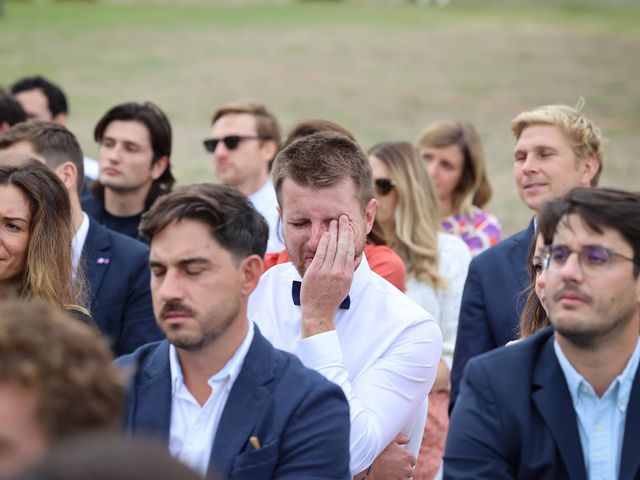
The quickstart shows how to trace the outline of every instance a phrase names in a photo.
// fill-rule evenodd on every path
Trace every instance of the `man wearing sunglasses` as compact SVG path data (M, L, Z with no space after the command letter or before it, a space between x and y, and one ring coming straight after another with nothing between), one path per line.
M640 195L613 189L575 188L566 197L547 203L538 220L545 244L546 294L551 326L516 344L472 359L465 370L457 403L452 415L444 460L444 478L539 479L573 478L634 479L640 477L640 381L638 370L640 355Z
M602 139L599 129L576 109L562 105L550 105L523 112L516 116L512 122L512 131L516 141L513 168L516 187L523 202L538 216L545 202L562 196L575 187L596 186L602 167ZM526 229L515 234L474 258L470 264L462 299L451 376L450 412L454 405L465 364L474 356L504 345L519 336L519 316L527 296L521 294L530 282L526 267L527 250L534 238L535 218Z
M207 152L212 154L217 180L236 188L248 197L258 212L266 219L269 226L269 238L267 248L268 253L281 251L284 246L278 234L278 216L276 195L269 174L271 164L280 147L280 128L274 115L263 105L255 103L238 103L224 106L218 109L213 116L210 137L204 140L203 144Z
M279 153L273 167L273 181L277 194L290 262L274 266L263 275L249 302L249 315L268 339L278 348L297 354L304 365L317 371L342 388L349 402L351 415L350 454L351 474L359 478L397 480L411 478L416 460L409 450L402 447L411 437L419 446L423 423L416 428L419 411L434 381L442 347L442 336L434 318L372 270L363 252L366 238L374 222L376 206L372 191L372 172L367 157L357 144L341 134L324 132L307 136L290 144Z

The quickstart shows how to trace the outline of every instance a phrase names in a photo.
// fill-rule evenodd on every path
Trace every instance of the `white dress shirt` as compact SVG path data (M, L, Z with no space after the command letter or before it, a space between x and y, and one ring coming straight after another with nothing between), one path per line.
M89 219L87 214L83 212L83 220L80 227L76 232L72 240L72 257L73 277L75 278L76 273L82 253L83 248L87 237L90 224Z
M458 236L440 232L438 236L438 273L447 281L447 288L434 289L434 287L412 276L408 277L406 281L406 294L426 310L433 315L441 329L443 338L442 358L450 370L451 368L459 318L462 294L471 258L467 245Z
M296 354L304 365L319 372L342 388L350 404L351 433L350 437L351 473L355 474L367 469L384 448L400 433L408 434L413 430L418 410L433 384L441 352L442 336L434 318L385 280L371 270L364 255L355 272L349 295L351 304L348 310L339 309L335 319L336 330L301 339L301 307L293 305L291 289L293 280L301 281L299 273L291 263L278 265L268 270L261 278L249 301L249 318L256 322L264 336L277 348Z
M272 181L268 180L266 184L259 190L248 197L257 211L266 219L269 226L269 235L267 247L267 253L276 253L282 251L285 247L278 234L280 224L279 219L277 199Z
M176 349L172 344L169 351L172 388L172 397L169 448L172 455L194 470L205 476L208 468L212 448L220 418L226 404L231 389L240 372L247 353L254 335L253 323L249 321L249 327L247 335L233 356L222 369L207 381L211 388L211 395L201 407L183 383L183 377Z

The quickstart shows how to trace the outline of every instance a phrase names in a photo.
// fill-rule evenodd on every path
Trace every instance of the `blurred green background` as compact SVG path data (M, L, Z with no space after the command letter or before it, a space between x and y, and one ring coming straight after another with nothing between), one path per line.
M445 7L422 5L406 1L257 1L105 1L5 1L0 23L0 83L7 87L20 76L41 73L62 86L70 101L70 127L77 135L87 155L97 155L91 132L96 121L109 107L119 102L152 100L168 113L174 129L174 168L180 183L214 179L210 159L201 146L201 140L208 135L211 115L216 106L232 101L252 99L264 102L278 116L285 131L301 118L322 117L342 124L354 133L364 148L382 140L405 139L414 141L427 123L444 118L474 121L483 138L494 195L490 207L501 219L508 234L525 226L531 215L518 198L512 180L513 143L508 124L519 111L550 103L576 104L581 96L586 100L585 114L595 120L608 139L602 184L635 189L640 168L640 6L637 1L621 0L573 2L549 1L452 1Z

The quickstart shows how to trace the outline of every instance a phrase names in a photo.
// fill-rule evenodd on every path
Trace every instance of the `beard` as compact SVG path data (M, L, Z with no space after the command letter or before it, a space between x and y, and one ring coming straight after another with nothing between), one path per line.
M196 352L215 342L225 334L238 316L241 308L241 300L239 295L228 299L221 304L210 308L201 314L189 307L178 302L171 301L166 303L162 310L160 318L169 313L184 313L192 316L188 323L196 325L184 325L168 326L162 321L160 325L168 340L177 348L192 352Z
M637 315L637 307L634 301L626 305L625 302L620 302L617 307L609 308L604 311L594 312L595 318L584 319L580 322L573 321L563 322L560 316L555 316L552 311L550 320L556 332L576 347L582 350L591 350L604 344L610 339L615 341Z

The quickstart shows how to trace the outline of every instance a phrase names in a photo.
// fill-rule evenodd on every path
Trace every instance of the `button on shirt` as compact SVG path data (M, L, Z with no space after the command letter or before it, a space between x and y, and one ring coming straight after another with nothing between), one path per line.
M373 461L398 433L410 434L415 425L418 409L425 399L434 380L442 348L442 335L433 317L381 277L371 271L364 254L355 272L349 294L350 308L336 312L335 330L301 339L301 307L292 303L292 280L303 280L291 262L275 266L264 274L249 301L249 318L255 321L263 335L277 348L296 354L306 367L314 369L342 388L350 404L351 434L350 438L351 472L355 474L367 469Z
M640 338L634 351L622 373L614 380L601 397L597 396L592 386L576 371L562 351L558 344L554 339L554 350L565 377L575 411L578 423L578 428L588 479L611 479L618 478L623 441L627 408L630 394L640 359Z
M172 455L194 470L205 476L208 468L213 444L219 422L231 389L240 372L254 335L254 328L250 321L247 335L233 356L222 369L207 381L211 388L211 395L202 407L183 384L183 377L176 349L172 344L169 351L172 386L172 397L169 448Z
M272 181L270 179L261 189L249 196L249 199L257 211L266 219L269 226L269 234L267 248L268 253L278 252L282 251L285 247L278 234L280 223L279 219L280 217L277 209L278 205L277 199Z

